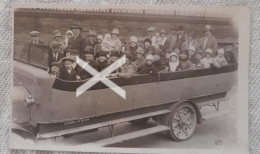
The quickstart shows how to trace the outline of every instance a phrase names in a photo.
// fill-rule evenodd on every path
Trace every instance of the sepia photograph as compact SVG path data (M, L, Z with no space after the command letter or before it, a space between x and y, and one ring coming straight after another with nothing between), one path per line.
M163 6L144 6L74 5L61 5L39 4L16 4L13 8L13 66L12 115L10 124L9 143L9 149L24 149L65 151L139 153L158 153L189 152L189 150L206 150L205 153L248 153L248 119L247 115L248 105L247 93L248 79L249 30L249 20L243 20L250 16L248 9L241 7Z

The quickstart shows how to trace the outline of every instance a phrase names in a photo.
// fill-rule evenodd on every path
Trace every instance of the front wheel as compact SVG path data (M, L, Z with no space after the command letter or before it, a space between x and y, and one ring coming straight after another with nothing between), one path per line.
M169 137L175 141L179 141L178 142L186 140L189 138L190 138L194 131L196 126L197 120L196 110L195 109L190 103L185 102L178 105L172 109L171 113L168 114L162 117L162 122L163 120L164 124L170 127L170 129L168 132Z

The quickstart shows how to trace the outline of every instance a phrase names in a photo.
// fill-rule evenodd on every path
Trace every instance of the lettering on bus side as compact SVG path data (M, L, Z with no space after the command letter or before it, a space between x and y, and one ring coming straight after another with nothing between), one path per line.
M64 122L63 125L70 125L83 122L89 121L89 118L83 118L85 119L81 119L72 121Z

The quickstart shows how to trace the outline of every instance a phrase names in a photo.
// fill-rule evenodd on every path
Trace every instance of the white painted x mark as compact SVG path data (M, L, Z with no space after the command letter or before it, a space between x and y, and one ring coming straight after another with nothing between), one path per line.
M126 94L125 90L121 88L113 82L106 77L107 76L124 64L126 61L126 57L125 55L123 56L101 72L96 71L96 70L87 63L82 60L81 58L77 57L76 63L93 76L90 80L87 81L82 85L76 89L76 97L80 96L80 95L93 86L100 81L105 84L105 85L111 89L120 96L125 99L126 99Z

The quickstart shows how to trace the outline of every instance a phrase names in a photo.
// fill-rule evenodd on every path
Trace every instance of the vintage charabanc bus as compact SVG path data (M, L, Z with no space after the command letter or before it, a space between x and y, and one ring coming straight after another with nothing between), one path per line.
M49 73L49 55L51 51L50 47L45 45L37 45L19 41L14 41L14 57L13 70L14 76L12 110L13 132L19 133L26 132L38 139L48 139L62 136L66 137L75 134L96 131L100 128L104 127L108 127L113 136L113 127L120 123L129 122L136 124L145 123L148 119L152 117L156 123L154 127L149 128L121 136L115 136L101 141L96 142L99 146L104 146L125 140L159 132L166 132L174 141L182 141L188 139L192 134L197 124L203 120L200 111L201 106L216 103L220 100L226 97L227 93L232 87L237 68L237 63L229 64L220 68L216 68L196 69L183 71L160 73L157 75L144 75L136 74L129 79L117 78L111 78L111 80L126 91L126 98L125 100L101 82L99 82L76 98L76 89L88 80L66 81L57 78Z

